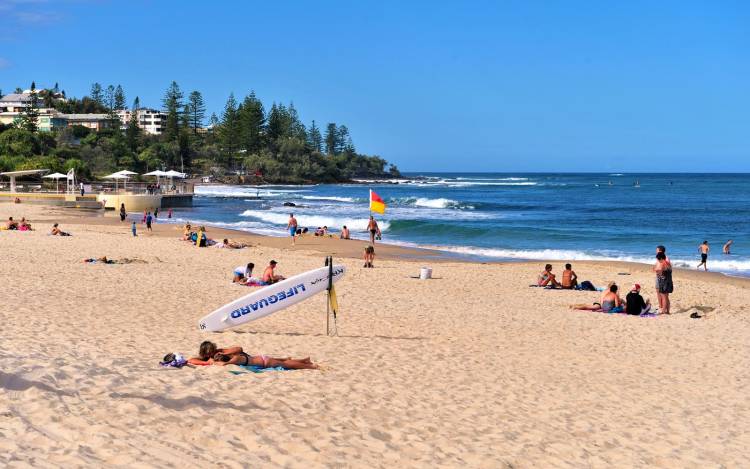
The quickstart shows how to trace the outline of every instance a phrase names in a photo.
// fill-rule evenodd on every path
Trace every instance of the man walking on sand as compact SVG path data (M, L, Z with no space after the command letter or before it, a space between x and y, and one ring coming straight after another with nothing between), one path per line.
M705 241L699 246L699 250L701 254L701 263L697 266L698 270L701 266L703 266L705 271L707 271L707 260L708 254L710 249L707 240L703 240Z
M292 237L293 245L296 244L296 235L298 223L295 217L294 217L293 213L289 213L289 219L287 229Z
M370 216L367 228L370 234L370 242L373 246L375 243L376 235L379 231L379 228L377 222L371 214Z

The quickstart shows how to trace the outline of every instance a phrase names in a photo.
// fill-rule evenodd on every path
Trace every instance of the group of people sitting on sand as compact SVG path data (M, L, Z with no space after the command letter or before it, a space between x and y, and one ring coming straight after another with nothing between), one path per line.
M209 247L229 249L242 249L252 246L249 244L240 242L232 241L225 237L221 242L217 242L214 240L207 237L205 226L200 226L197 231L194 231L190 223L186 223L184 226L183 233L181 240L189 242L200 247Z
M12 216L7 219L5 226L1 228L6 230L23 231L32 231L34 230L29 222L28 222L24 216L20 221L16 221ZM70 236L70 233L62 231L59 227L59 223L54 223L49 235L58 236Z
M642 297L640 293L641 287L639 284L634 284L631 290L624 300L619 296L619 286L611 281L607 288L603 293L599 302L595 302L591 305L587 304L577 304L569 306L572 309L609 313L626 313L630 315L641 315L650 313L651 309L651 305L649 300Z
M253 276L253 272L255 264L251 262L243 266L244 265L237 266L233 271L233 283L249 286L262 286L271 285L285 279L286 277L276 274L275 269L278 263L274 260L271 260L260 277Z
M562 275L562 280L558 281L555 274L552 273L553 264L546 264L544 270L539 275L537 281L537 286L542 287L568 289L579 289L578 275L573 271L570 263L567 264L565 264L565 269Z
M652 308L649 300L642 297L640 293L641 287L637 282L623 300L619 295L619 286L614 282L610 282L603 292L600 301L592 304L579 304L571 305L570 308L583 310L614 313L623 312L633 315L652 315L656 314ZM658 314L670 314L671 301L669 297L674 289L672 277L672 264L666 254L666 247L659 244L656 248L656 261L652 269L656 276L655 288L659 304ZM589 281L579 282L577 274L572 269L571 263L566 265L560 282L552 272L552 264L546 264L544 270L539 274L536 286L550 288L589 290L597 290Z
M211 365L224 366L228 365L249 366L253 366L259 368L271 368L282 367L286 369L319 369L318 365L313 363L309 357L298 359L294 359L290 357L278 358L265 355L251 355L243 351L243 348L239 346L220 348L214 343L209 341L205 341L200 344L198 356L187 360L188 364L196 366L207 366ZM168 358L173 358L166 355L163 362L169 362Z
M32 231L33 229L28 221L23 216L20 222L13 219L13 217L9 217L8 221L6 223L5 229L9 230L28 231Z
M213 240L208 238L206 234L206 230L205 226L200 226L197 231L193 231L193 229L190 223L186 223L184 227L183 234L181 240L190 242L195 245L199 247L206 247L215 245L217 243Z

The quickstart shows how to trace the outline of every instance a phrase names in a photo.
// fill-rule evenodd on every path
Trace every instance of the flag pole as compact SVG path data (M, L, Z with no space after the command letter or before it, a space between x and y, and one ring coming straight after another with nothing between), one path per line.
M330 315L330 284L331 280L330 275L330 266L329 269L329 286L326 291L326 336L330 335L329 317ZM325 266L329 266L329 260L332 257L326 257Z

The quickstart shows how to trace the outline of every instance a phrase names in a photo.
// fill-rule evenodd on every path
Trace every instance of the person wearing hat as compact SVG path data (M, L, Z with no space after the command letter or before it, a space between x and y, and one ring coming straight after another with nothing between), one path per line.
M630 315L639 315L650 311L651 306L649 300L644 300L640 293L641 286L639 284L635 284L630 292L626 295L626 313Z
M271 260L265 270L262 277L262 282L269 285L284 280L284 276L276 275L274 270L277 264L276 260Z

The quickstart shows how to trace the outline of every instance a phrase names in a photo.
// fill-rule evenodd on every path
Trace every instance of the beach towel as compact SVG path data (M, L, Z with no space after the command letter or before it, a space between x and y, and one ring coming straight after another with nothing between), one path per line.
M258 366L252 365L236 365L240 368L247 371L232 370L228 370L233 374L237 375L239 374L256 373L261 373L271 371L289 371L283 367L277 367L263 368Z

